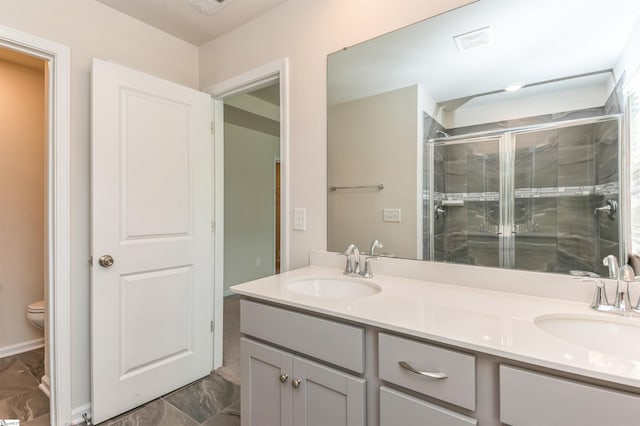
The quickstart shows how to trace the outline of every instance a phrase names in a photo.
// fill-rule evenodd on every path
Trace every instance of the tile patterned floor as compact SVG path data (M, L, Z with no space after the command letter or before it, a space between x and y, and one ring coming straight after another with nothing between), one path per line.
M240 426L240 390L239 386L226 380L215 372L206 377L149 403L108 421L98 424L101 426Z
M99 425L104 426L240 426L239 349L239 297L225 298L224 356L224 367L206 377ZM41 378L44 373L44 350L40 349L6 358L0 359L0 419L19 419L21 426L46 426L50 425L49 400L38 387Z
M41 378L44 373L44 349L40 349L0 359L0 419L19 419L22 426L32 426L49 425L49 400L38 387Z

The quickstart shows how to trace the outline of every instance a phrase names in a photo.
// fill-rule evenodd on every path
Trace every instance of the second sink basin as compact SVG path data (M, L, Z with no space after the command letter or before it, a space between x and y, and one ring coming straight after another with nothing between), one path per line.
M381 290L379 286L365 279L354 278L346 277L322 277L293 280L286 283L286 287L291 291L301 294L314 297L335 299L342 298L355 298L369 296L379 293Z
M591 316L553 314L541 316L535 319L535 324L545 331L555 336L588 349L608 354L617 355L633 360L640 360L640 320L625 318L595 318Z

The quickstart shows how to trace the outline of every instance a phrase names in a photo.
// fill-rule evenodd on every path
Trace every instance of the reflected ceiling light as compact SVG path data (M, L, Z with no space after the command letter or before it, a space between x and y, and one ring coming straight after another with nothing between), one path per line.
M522 88L524 86L521 84L513 84L511 85L506 87L504 90L509 92L513 92L518 90Z
M213 15L217 11L231 2L233 0L190 0L189 3L196 9L206 15Z
M489 26L461 34L457 35L453 37L455 43L459 51L467 50L470 49L490 44L492 43L494 38L493 33L490 26Z

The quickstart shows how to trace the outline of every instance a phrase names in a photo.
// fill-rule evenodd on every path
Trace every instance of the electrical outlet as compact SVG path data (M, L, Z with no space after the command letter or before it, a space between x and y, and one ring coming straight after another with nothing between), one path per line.
M383 212L383 221L386 222L400 223L401 221L401 209L384 209Z
M294 208L293 229L296 230L301 231L305 231L306 229L306 209L304 208Z

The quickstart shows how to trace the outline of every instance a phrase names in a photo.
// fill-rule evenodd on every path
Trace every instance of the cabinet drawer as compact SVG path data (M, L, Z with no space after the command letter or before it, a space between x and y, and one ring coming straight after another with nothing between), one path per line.
M292 350L296 352L308 355L361 374L364 372L364 328L353 326L287 310L246 300L241 300L241 333L255 337Z
M380 333L379 338L379 375L381 379L470 410L475 410L475 356L445 349L429 344ZM410 367L423 372L438 372L446 374L446 378L430 378L399 366L402 361L406 362Z
M477 420L454 412L425 401L420 400L383 386L380 389L380 426L411 425L465 426L477 425Z
M638 425L640 417L640 396L625 393L520 369L501 365L499 369L500 375L500 419L503 423L520 426L536 425L555 426L573 425L590 426L612 425L621 426Z

